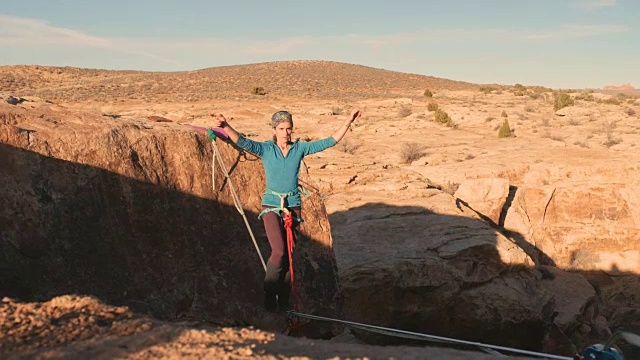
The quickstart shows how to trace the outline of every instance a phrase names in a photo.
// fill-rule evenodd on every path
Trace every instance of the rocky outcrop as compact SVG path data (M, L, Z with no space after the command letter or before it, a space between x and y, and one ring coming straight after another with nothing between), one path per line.
M556 285L548 287L548 279L543 282L544 288L556 295L559 315L554 322L574 344L587 344L599 341L607 337L610 329L640 325L640 313L637 309L637 302L640 297L640 225L639 200L636 195L640 190L635 180L627 180L623 183L611 182L611 175L615 173L621 178L634 179L635 174L625 164L600 167L579 166L552 168L542 171L536 167L529 170L523 177L524 184L517 188L513 186L513 198L505 204L503 224L507 234L511 234L518 245L527 251L538 265L553 265L556 269L548 267ZM468 180L460 186L472 189L455 194L460 198L469 200L482 216L491 216L491 207L497 201L491 197L484 199L485 187L469 185L488 183L489 179ZM580 314L578 319L564 319L562 303L573 302L571 314Z
M411 197L394 197L389 193L387 202L358 205L330 214L341 282L345 295L345 313L348 318L406 330L547 352L569 356L591 344L605 341L612 331L622 326L635 325L639 318L634 306L638 293L638 277L619 271L608 274L599 271L609 268L595 262L581 262L592 267L576 267L571 263L572 251L605 254L616 248L617 242L600 238L603 248L597 247L597 240L587 241L585 236L573 242L569 238L553 237L549 230L573 225L577 232L604 232L615 224L629 231L634 227L632 197L620 195L617 201L613 193L633 194L629 189L608 190L599 198L591 191L590 202L585 202L588 197L579 196L582 187L544 192L539 189L518 188L501 179L472 179L462 183L453 197L436 190L414 190ZM592 222L580 221L581 216L567 214L563 211L585 212L593 210ZM373 343L392 340L357 332L360 338ZM516 228L514 219L529 220ZM618 265L629 271L633 265ZM539 233L546 241L535 241ZM629 246L635 246L628 237Z
M640 199L637 195L640 189L638 184L628 183L624 184L591 182L552 185L537 187L522 187L518 189L505 221L505 227L523 234L525 239L552 258L557 266L567 269L587 271L604 271L612 273L630 273L640 275L640 210Z
M341 284L345 294L345 315L350 319L413 331L531 349L541 349L547 329L551 326L556 308L554 294L539 287L541 273L530 268L534 263L522 249L476 217L469 210L465 213L457 209L451 197L434 189L419 199L404 201L404 206L397 200L392 204L371 203L331 215ZM360 332L359 336L367 341L378 342L383 341Z
M96 115L72 113L53 106L31 111L6 105L0 107L0 296L40 302L62 294L88 294L115 305L128 305L133 309L162 319L193 318L223 324L252 324L262 313L262 286L263 270L243 219L234 206L228 183L217 168L215 190L212 186L211 166L212 148L205 136L173 124L157 126L110 119ZM298 242L294 259L301 298L301 310L339 317L341 304L329 225L323 203L317 194L313 194L304 204L303 238ZM218 145L265 259L270 254L261 222L257 219L264 182L264 174L259 159L241 154L230 145L219 141Z
M613 85L604 86L603 89L606 90L626 91L632 91L636 89L629 83L625 83L625 84L619 86Z

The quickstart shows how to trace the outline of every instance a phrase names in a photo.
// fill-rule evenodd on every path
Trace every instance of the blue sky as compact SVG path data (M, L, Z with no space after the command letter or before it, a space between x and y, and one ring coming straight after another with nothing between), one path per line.
M605 85L628 83L640 88L640 0L483 0L348 1L217 0L128 0L95 1L87 0L32 0L25 2L2 0L0 8L0 65L30 64L158 71L194 70L208 67L282 60L330 60L478 83L541 85L557 88L601 87Z

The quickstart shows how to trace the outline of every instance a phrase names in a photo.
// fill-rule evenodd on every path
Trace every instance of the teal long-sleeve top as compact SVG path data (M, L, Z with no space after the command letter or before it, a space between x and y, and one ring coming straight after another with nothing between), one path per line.
M258 156L262 159L266 177L266 183L267 189L263 195L262 200L262 205L276 207L280 207L280 197L267 191L270 190L279 193L288 193L296 190L298 186L300 166L304 156L320 152L333 146L337 143L334 138L330 137L320 140L309 142L301 142L298 140L292 143L286 158L275 142L271 141L258 142L247 138L241 135L237 142L237 146L249 152ZM301 205L301 196L297 191L295 195L290 196L285 199L285 207L295 207Z

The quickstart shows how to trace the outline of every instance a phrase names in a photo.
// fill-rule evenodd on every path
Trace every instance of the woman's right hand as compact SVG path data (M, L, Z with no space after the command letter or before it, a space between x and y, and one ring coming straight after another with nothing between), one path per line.
M222 114L218 114L214 113L210 115L214 118L214 127L223 128L227 124L226 119Z
M354 121L362 115L362 111L359 109L354 109L351 114L349 120L350 123L354 122Z

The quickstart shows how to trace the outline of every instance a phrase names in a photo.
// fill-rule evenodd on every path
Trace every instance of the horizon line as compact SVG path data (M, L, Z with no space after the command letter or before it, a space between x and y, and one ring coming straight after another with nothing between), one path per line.
M217 65L207 67L188 70L150 70L130 68L129 69L121 68L112 68L86 67L70 65L47 65L34 63L32 64L0 64L0 68L7 67L34 67L57 68L66 68L82 70L94 70L110 72L133 72L162 74L181 73L188 73L220 68L249 66L282 63L294 63L298 62L319 63L333 63L338 64L364 67L377 70L387 71L399 74L428 77L480 86L492 85L507 86L514 86L518 84L504 84L496 82L486 83L475 83L470 81L453 79L432 75L382 68L369 65L332 60L304 59L296 60L277 60ZM611 84L600 87L564 88L563 87L555 88L536 84L524 85L530 87L540 87L559 90L584 89L584 90L629 91L638 91L640 88L635 88L629 81L620 85ZM607 87L621 87L626 85L632 86L631 90L607 89Z

